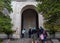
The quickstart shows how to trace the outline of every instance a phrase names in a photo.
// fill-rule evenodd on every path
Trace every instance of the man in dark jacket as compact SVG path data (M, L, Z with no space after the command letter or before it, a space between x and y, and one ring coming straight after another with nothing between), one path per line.
M29 29L29 38L31 38L31 33L32 35L31 29Z
M39 37L39 35L43 33L44 30L41 26L37 31L38 39Z

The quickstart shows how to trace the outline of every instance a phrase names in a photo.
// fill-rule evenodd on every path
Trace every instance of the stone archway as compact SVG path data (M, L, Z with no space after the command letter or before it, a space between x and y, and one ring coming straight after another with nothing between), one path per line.
M12 19L12 23L15 25L11 28L14 30L16 30L16 31L13 35L14 38L20 38L21 36L21 31L23 28L23 24L22 26L23 22L23 19L22 18L23 12L27 10L27 9L31 9L35 11L36 12L38 16L36 16L37 21L36 19L37 23L36 21L37 25L36 23L37 26L35 27L38 27L43 26L43 20L41 14L40 16L40 12L39 14L36 9L36 5L37 3L36 2L32 3L34 2L22 3L20 5L20 2L14 2L12 3L13 7L12 5L13 11L14 12L10 15ZM32 17L33 17L33 16L32 15ZM37 18L38 18L38 19L37 20ZM38 22L39 22L39 23L38 24ZM38 26L38 25L39 25L40 26Z
M38 19L38 13L36 9L36 6L32 5L28 5L24 7L23 6L21 13L21 32L22 34L22 29L26 29L28 32L30 27L32 28L36 27L34 28L39 28Z
M28 29L29 29L29 27L35 28L33 27L38 28L38 13L33 9L27 9L23 11L22 16L22 29L25 29L23 28Z
M37 24L36 24L38 28L39 26L38 27L39 23L38 25L38 20L39 16L38 18L38 13L36 9L36 6L34 5L28 5L24 6L21 10L21 30L23 27L22 23L23 25L23 15L29 15L36 16L35 20L36 18L36 22ZM25 13L30 13L28 14L23 14Z

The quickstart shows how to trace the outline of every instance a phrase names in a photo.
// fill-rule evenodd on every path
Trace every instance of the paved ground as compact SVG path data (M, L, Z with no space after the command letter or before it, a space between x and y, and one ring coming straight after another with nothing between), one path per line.
M12 40L6 40L2 42L4 43L33 43L32 40L33 39L27 38L22 38L24 39ZM49 40L45 43L53 43L51 42L56 43L60 43L60 41L56 39L51 39L53 40ZM41 41L37 42L40 43L41 43Z
M22 38L24 39L12 40L8 43L32 43L32 39L27 38L29 39Z
M32 39L28 38L21 38L23 39L13 40L4 40L3 43L33 43ZM40 43L40 42L39 41L39 43Z
M10 40L12 41L6 40L4 40L3 43L32 43L32 39L26 38L22 38L24 39L14 40ZM53 42L54 43L60 43L60 41L56 39L52 39L52 42L49 40L46 42L51 43ZM60 32L57 32L55 35L55 37L60 38ZM8 37L4 34L0 34L0 38L5 38ZM41 43L40 41L39 43Z

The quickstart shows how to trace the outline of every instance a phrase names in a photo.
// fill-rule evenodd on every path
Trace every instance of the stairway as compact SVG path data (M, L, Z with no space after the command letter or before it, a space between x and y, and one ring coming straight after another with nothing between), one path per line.
M26 38L28 39L24 38L21 38L23 39L13 40L12 40L8 43L32 43L32 39Z
M55 43L60 43L60 41L56 39L52 39L52 42Z
M3 43L32 43L32 39L28 38L17 39L17 40L5 40L5 41L3 41ZM53 39L51 41L50 40L47 40L47 42L46 43L60 43L60 41L58 39ZM38 41L38 43L41 43L41 41ZM52 42L51 42L52 41Z

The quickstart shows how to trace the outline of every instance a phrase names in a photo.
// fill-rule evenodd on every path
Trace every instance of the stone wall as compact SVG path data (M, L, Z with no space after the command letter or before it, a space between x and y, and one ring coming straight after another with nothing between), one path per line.
M12 1L11 6L12 4L13 11L10 15L10 16L12 20L12 22L14 26L11 28L14 30L16 30L15 34L13 34L13 37L16 38L20 38L21 34L21 16L23 11L30 8L33 9L37 10L35 9L37 2L22 2ZM38 12L38 17L39 21L38 19L39 25L39 26L43 26L43 17L40 12L39 14Z

